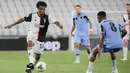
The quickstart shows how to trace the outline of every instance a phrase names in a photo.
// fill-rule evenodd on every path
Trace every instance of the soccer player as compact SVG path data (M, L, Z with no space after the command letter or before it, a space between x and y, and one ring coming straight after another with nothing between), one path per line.
M85 49L86 47L86 49L89 57L90 53L90 49L89 34L89 27L88 22L90 25L90 32L91 30L90 34L92 34L92 25L89 19L88 18L86 13L85 12L81 12L81 6L79 5L77 5L74 7L76 12L73 16L73 24L71 34L71 36L75 28L74 44L75 42L74 46L75 46L74 52L76 56L76 59L74 63L80 63L79 48L81 43L81 46L82 44Z
M121 25L116 22L112 20L108 20L106 16L106 13L104 11L100 11L99 13L98 11L97 17L99 24L100 22L101 28L102 33L99 45L94 48L90 57L90 59L87 71L85 72L88 73L92 73L92 68L97 55L97 53L99 57L100 55L101 50L103 52L109 52L110 56L111 56L112 64L112 73L118 73L117 67L116 64L116 58L115 53L119 51L123 48L123 39L122 39L127 33L127 32Z
M126 4L126 6L127 14L124 15L124 19L123 17L125 23L124 26L128 33L127 33L123 39L124 41L123 54L123 60L122 58L123 61L127 60L128 50L128 42L129 38L130 26L130 4Z
M29 59L30 63L27 65L26 72L28 73L32 73L32 71L34 68L34 66L39 60L44 48L43 44L46 34L48 27L50 23L55 24L60 28L62 29L63 27L64 26L60 25L60 23L54 19L49 15L45 13L45 8L46 10L47 5L44 1L41 1L37 2L36 6L38 10L38 12L32 13L31 13L28 15L24 17L19 19L14 23L5 27L5 28L9 29L14 26L19 24L20 23L25 22L23 21L27 22L31 22L29 23L31 24L29 30L28 29L27 39L27 47ZM35 54L35 59L34 57Z

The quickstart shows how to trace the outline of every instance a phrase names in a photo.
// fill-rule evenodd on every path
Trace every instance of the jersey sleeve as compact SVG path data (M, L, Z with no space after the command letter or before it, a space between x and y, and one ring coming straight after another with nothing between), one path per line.
M88 22L89 20L87 13L84 13L85 16L84 17Z
M73 18L73 23L75 26L75 18Z
M101 33L104 33L105 35L105 30L103 25L101 23Z
M31 22L32 18L32 13L28 14L28 15L24 17L24 21L29 22Z
M53 17L49 15L49 17L48 18L50 23L53 24L57 21L57 19L56 21Z
M123 16L123 21L126 22L125 18Z

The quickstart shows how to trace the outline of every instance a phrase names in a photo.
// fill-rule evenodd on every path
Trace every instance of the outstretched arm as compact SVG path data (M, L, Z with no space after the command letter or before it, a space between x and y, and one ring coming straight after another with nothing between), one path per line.
M19 19L15 22L12 24L5 27L6 30L6 28L9 29L14 26L20 23L24 22L24 18L21 18Z
M59 28L63 29L63 26L57 21L55 21L54 24L56 24Z
M5 27L6 30L6 28L9 29L12 27L25 21L27 22L31 22L32 17L32 13L30 13L30 14L24 17L19 19L15 22L12 24Z
M49 14L49 22L53 23L51 24L56 24L59 28L63 29L63 26L56 20L51 16Z

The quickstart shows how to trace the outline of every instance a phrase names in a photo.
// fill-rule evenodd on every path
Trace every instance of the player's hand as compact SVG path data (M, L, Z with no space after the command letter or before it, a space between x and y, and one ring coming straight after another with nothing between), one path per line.
M63 26L61 25L58 27L61 29L63 29Z
M5 27L5 29L9 29L13 26L11 25L9 25Z
M98 57L100 60L101 49L100 50L99 46L98 44L96 48L98 49Z
M73 32L71 32L71 36L74 36Z
M101 49L97 48L99 49L98 52L98 57L100 58L101 53Z

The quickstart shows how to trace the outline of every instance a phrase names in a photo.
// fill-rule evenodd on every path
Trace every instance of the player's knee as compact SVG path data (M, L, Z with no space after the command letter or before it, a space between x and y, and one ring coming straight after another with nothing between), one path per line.
M109 52L112 60L115 60L116 58L115 53L112 51Z
M128 45L128 41L126 40L124 40L124 46L127 47Z
M83 48L90 49L90 47L86 45L87 46L83 46L85 47Z
M32 40L28 41L28 47L32 47L33 46L33 42L31 41Z
M79 48L80 46L80 44L75 43L74 47L75 45L75 48Z
M35 57L38 61L40 58L41 54L36 54L36 57Z

